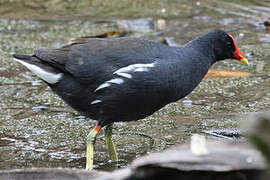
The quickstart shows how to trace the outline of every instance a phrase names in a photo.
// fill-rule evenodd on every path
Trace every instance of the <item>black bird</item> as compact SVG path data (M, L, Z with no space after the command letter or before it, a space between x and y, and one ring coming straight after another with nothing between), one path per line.
M13 54L14 59L21 63L47 83L49 87L65 101L68 105L92 119L98 120L97 124L87 137L87 154L86 169L93 169L93 164L94 145L97 134L105 125L105 135L111 159L115 161L118 159L113 142L111 138L112 123L122 121L132 121L144 118L152 114L169 103L174 102L188 95L201 81L209 69L215 62L229 58L236 59L248 65L247 59L238 48L233 37L222 30L216 30L200 36L181 47L170 47L156 42L134 38L110 38L106 39L90 38L76 40L69 44L56 49L41 49L35 50L33 55Z

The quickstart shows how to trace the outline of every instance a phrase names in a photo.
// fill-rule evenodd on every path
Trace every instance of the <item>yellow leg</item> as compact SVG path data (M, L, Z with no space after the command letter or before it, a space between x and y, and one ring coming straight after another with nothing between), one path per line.
M118 155L116 151L115 146L112 139L112 128L113 124L110 124L106 126L105 131L105 139L108 147L110 159L113 161L118 161Z
M102 127L100 126L95 126L95 128L91 130L92 131L88 134L86 142L87 146L86 155L86 170L92 170L93 168L94 152L94 146L96 139L97 134L98 134Z

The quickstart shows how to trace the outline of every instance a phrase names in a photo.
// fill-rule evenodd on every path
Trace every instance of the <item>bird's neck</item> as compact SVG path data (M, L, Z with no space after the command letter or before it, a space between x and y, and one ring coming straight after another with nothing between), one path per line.
M205 61L204 63L211 66L213 64L216 62L216 58L215 56L213 44L211 39L213 38L206 36L208 35L202 35L204 36L200 36L186 44L184 47L184 48L189 49L189 53L199 54L197 56L204 57L203 60Z
M191 92L201 81L207 73L209 69L215 62L215 57L211 49L211 46L209 42L199 39L195 41L192 41L183 47L178 49L179 57L180 57L178 63L174 64L175 71L174 75L176 88L173 90L175 90L173 97L177 100L185 96ZM200 43L197 42L199 41Z

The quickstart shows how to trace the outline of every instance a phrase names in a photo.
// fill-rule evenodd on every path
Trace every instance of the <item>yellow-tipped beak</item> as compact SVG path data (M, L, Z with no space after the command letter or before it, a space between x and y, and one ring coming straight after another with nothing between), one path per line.
M243 53L241 52L237 46L235 41L232 35L228 35L231 37L235 47L234 58L243 63L248 65L249 64L247 59Z
M240 59L241 62L248 65L249 64L247 58L244 58Z

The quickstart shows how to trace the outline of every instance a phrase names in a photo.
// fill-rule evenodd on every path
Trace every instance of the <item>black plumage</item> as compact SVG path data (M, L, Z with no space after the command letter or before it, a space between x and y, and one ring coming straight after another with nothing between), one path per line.
M53 83L44 80L52 89L56 93L68 104L75 109L93 119L98 120L98 125L102 127L111 123L121 121L130 121L145 118L169 103L174 102L188 95L201 81L209 69L215 62L229 58L237 59L242 61L245 58L236 45L232 37L223 31L217 30L201 36L181 47L170 47L156 42L133 38L110 38L106 39L90 38L77 40L72 43L56 49L42 49L36 50L32 56L15 54L14 57L28 64L36 66L47 72L53 76L57 74L59 78L53 77ZM242 55L241 58L235 56L236 51ZM40 75L43 80L45 79Z

